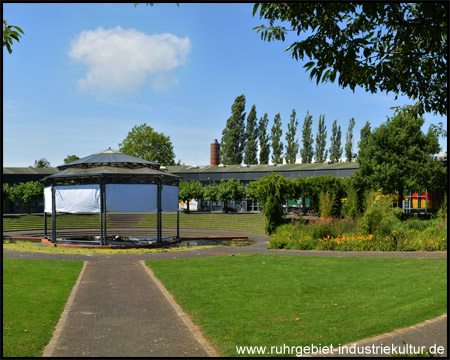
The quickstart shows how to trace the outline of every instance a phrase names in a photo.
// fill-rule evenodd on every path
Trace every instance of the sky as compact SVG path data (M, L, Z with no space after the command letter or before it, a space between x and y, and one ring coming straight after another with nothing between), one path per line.
M336 119L341 128L343 145L350 118L355 118L353 151L357 151L360 130L368 120L373 130L395 114L392 107L413 104L413 100L400 96L396 101L393 93L368 93L358 87L354 92L332 83L316 83L302 67L309 59L296 61L285 50L291 42L264 42L253 28L266 22L252 15L253 4L244 3L188 4L154 4L154 6L112 3L83 4L63 3L3 3L3 17L9 24L20 26L25 33L19 43L14 43L12 55L3 48L3 167L25 167L34 165L35 160L46 158L53 167L63 164L67 155L76 155L81 158L111 148L116 150L132 128L145 123L158 132L170 137L177 161L187 165L208 165L210 160L210 144L216 139L220 141L235 98L243 93L246 98L246 113L255 105L258 119L268 113L270 130L275 114L280 113L283 126L283 142L292 110L296 110L298 121L297 137L301 145L301 126L308 110L313 117L313 134L317 132L319 115L324 114L328 133L327 149L330 143L332 123ZM442 122L447 130L447 118L427 113L422 131L427 132L429 125ZM446 139L439 138L443 153L448 149Z

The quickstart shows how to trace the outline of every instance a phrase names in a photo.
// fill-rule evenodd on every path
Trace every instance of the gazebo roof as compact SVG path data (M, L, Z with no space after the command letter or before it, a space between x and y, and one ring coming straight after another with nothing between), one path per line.
M87 168L104 166L120 168L137 168L144 167L157 170L161 167L159 163L149 161L116 151L110 148L102 152L96 153L63 165L57 166L58 170L64 170L70 168Z
M43 183L56 182L65 182L69 180L76 180L85 182L98 182L98 178L107 179L106 182L133 183L151 183L157 178L161 180L165 183L178 183L179 177L166 171L160 171L160 164L131 156L114 150L109 149L102 152L87 156L83 158L57 167L60 171L55 174L50 175L41 180Z

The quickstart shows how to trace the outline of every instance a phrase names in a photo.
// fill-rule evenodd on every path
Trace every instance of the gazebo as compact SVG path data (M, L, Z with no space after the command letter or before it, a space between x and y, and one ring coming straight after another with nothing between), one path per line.
M44 187L44 236L47 237L47 214L51 214L52 224L52 230L51 241L56 244L56 213L65 213L78 214L83 213L100 214L100 228L99 245L106 245L107 234L106 223L106 212L157 212L157 242L162 243L162 212L177 211L177 238L179 238L179 220L178 193L179 177L160 169L160 164L138 158L113 150L109 149L57 167L59 172L43 179Z

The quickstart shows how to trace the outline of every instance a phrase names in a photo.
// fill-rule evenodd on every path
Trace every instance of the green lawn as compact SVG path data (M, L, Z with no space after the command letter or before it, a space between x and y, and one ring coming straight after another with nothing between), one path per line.
M264 234L264 216L257 214L224 214L220 213L204 214L191 213L187 214L182 212L180 215L180 229L201 229L224 230L232 230ZM30 216L25 215L21 216L3 216L3 231L36 230L44 229L44 225L43 216L36 215ZM57 229L84 228L99 228L99 215L77 215L65 214L57 217ZM156 213L144 215L137 227L148 228L152 228L156 227ZM163 213L162 218L163 228L176 228L177 215L174 213ZM51 230L51 217L47 217L47 228ZM107 226L110 226L109 217L107 214Z
M415 324L440 315L446 312L447 304L446 259L369 258L305 257L296 256L243 254L235 256L209 257L192 259L152 260L146 262L196 324L200 326L205 336L222 356L237 356L236 346L306 346L312 344L326 346L344 344Z
M51 339L52 334L62 312L69 295L82 267L82 261L28 260L3 258L3 356L8 357L40 357L43 349Z
M264 216L259 214L228 214L216 213L206 214L202 213L198 214L194 212L192 213L180 213L180 228L185 229L204 229L225 230L229 230L249 232L264 234ZM163 227L172 228L176 228L176 223L177 215L175 214L167 213L162 216ZM156 214L146 214L139 224L138 227L156 227Z

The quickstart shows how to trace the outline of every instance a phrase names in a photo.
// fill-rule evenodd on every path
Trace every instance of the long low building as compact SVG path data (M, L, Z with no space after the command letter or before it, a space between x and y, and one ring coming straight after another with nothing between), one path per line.
M309 177L313 176L330 175L341 178L348 177L359 169L357 162L340 162L338 163L286 164L272 165L216 165L194 166L173 166L161 167L161 170L165 170L175 175L179 176L181 181L190 181L197 180L204 184L230 179L239 180L245 184L258 179L273 172L281 175L287 178L293 179L301 176L305 176ZM11 167L5 167L3 170L3 182L12 185L19 182L38 181L47 176L59 171L55 168L33 168Z

